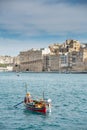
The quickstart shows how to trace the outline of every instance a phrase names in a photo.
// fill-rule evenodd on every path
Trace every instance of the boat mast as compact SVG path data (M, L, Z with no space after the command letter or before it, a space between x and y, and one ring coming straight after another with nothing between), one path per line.
M43 92L43 101L44 99L44 90Z
M25 84L26 94L27 92L27 84Z

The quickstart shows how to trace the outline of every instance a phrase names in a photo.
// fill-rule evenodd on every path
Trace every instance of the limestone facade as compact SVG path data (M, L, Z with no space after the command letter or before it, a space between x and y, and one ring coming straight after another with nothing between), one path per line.
M36 72L42 71L43 67L42 60L42 50L28 50L30 51L20 52L20 71L35 71L33 72L37 71Z
M0 63L3 64L13 64L13 57L9 56L0 56Z
M49 60L49 55L43 55L43 71L50 71Z
M59 56L57 55L50 55L49 58L49 67L50 71L59 71Z
M83 50L83 57L84 69L87 70L87 50L86 46Z
M68 71L87 71L87 46L85 44L81 44L79 41L75 40L66 40L65 43L61 44L54 44L49 46L49 49L45 49L44 52L42 49L38 50L36 50L32 49L27 51L21 52L20 51L19 58L19 62L20 60L18 67L15 69L18 71L32 71L36 72L49 71L59 71L63 72Z
M58 54L59 60L56 60L55 65L57 65L57 66L59 69L59 71L83 71L87 70L87 46L83 47L81 47L85 45L80 45L82 44L78 41L74 40L66 40L66 42L62 44L59 44L58 46L55 44L50 46L51 52L55 54L57 56ZM58 64L60 66L58 67ZM58 62L60 63L57 63Z

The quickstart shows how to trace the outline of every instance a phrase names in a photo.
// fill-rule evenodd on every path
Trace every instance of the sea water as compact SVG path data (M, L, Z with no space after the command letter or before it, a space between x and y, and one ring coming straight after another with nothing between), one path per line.
M0 130L87 130L87 74L68 74L48 73L23 73L5 72L0 72ZM51 112L44 115L44 114L33 113L26 110L23 104L18 105L16 108L13 106L23 101L26 91L29 91L33 99L42 99L43 97L43 91L44 93L44 98L53 100L52 101L52 105Z

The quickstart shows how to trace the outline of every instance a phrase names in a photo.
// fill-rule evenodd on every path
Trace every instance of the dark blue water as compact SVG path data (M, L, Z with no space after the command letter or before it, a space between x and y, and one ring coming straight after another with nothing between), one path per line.
M3 74L1 71L0 76L0 130L87 130L87 74L67 74L47 73L20 73L20 76L17 76L17 73L8 73L4 72ZM28 90L31 94L33 98L42 98L43 90L45 93L45 98L51 98L52 102L52 112L46 115L28 112L24 107L23 104L19 105L18 108L14 108L13 106L18 103L22 101L25 95L26 90L25 86L25 82L27 84L28 88Z

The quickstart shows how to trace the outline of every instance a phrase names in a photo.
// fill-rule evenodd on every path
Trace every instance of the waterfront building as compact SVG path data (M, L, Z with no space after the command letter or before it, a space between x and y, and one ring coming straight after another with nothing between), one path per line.
M49 46L50 51L49 60L49 65L48 68L49 66L48 70L51 71L59 71L59 56L60 44L56 43L53 44Z
M13 64L13 57L9 56L0 56L0 64Z
M87 43L86 45L83 49L83 59L84 67L84 71L87 71Z
M59 56L57 55L50 55L49 58L49 70L52 71L59 71Z
M58 68L57 69L62 72L69 71L83 71L84 69L84 59L86 59L87 59L87 58L85 58L87 55L87 54L86 50L83 49L82 46L79 41L75 40L66 40L66 42L62 44L57 45L57 44L52 45L51 44L50 49L52 53L52 54L57 55L58 55L58 58L60 58L53 63L55 64L49 64L51 65L49 66L53 68L52 70L52 71L55 70L56 70L56 68L56 64ZM85 69L86 67L86 60L85 61ZM51 66L53 66L55 65L54 69L53 67ZM54 57L53 60L55 59ZM84 50L84 52L82 51Z
M13 71L13 57L9 56L0 56L0 71Z
M75 52L77 51L73 51L69 53L69 58L68 63L70 66L70 71L83 71L84 67L83 69L83 55L81 51Z
M49 55L43 55L43 70L41 71L50 71L49 62Z
M32 49L27 51L23 51L19 54L17 63L15 62L16 67L15 68L14 70L17 71L31 71L35 72L50 71L54 71L65 72L70 71L68 72L81 71L87 71L87 44L81 44L79 41L75 40L67 40L62 44L60 44L56 43L51 45L47 48L38 49ZM19 64L18 62L19 60Z
M13 71L14 71L18 72L20 69L20 56L19 55L13 58Z
M19 54L20 58L20 67L19 71L31 71L38 72L42 71L43 67L42 60L42 50L38 50L32 49L24 52L20 52L20 56Z
M68 60L69 56L67 52L65 53L61 53L60 51L59 56L59 70L60 72L64 72L68 71L68 67L70 67L69 62L68 63L69 59Z
M80 51L81 45L79 41L77 40L66 40L65 45L66 50L67 48L67 52L71 52L76 51L76 52Z
M50 71L49 65L49 61L50 49L48 48L46 48L42 50L42 56L43 60L42 58L43 64L43 70L41 71Z

